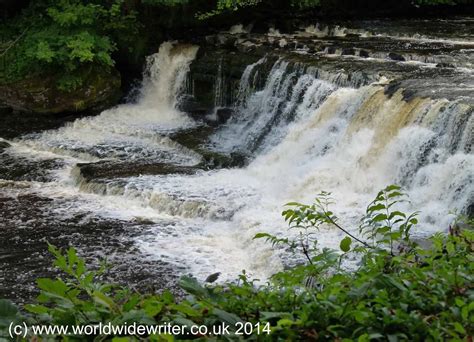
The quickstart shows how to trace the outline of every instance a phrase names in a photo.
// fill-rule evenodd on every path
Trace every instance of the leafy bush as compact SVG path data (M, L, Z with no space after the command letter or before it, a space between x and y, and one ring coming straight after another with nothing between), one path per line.
M243 273L236 282L222 285L201 285L194 278L183 277L180 286L191 295L185 301L176 301L170 293L142 295L118 286L103 283L98 280L105 266L94 272L87 270L84 262L71 247L65 255L53 246L49 247L56 259L55 263L68 277L55 279L37 279L41 291L36 304L24 306L29 313L23 319L9 302L0 302L0 312L8 313L9 320L27 319L31 322L68 325L104 322L115 324L130 322L153 324L168 322L185 325L202 324L211 327L223 322L235 326L236 322L249 322L253 325L270 326L271 334L239 336L230 335L225 338L244 338L254 340L294 340L367 341L371 340L412 341L467 340L474 332L474 266L473 249L474 243L473 222L466 219L461 223L455 222L447 234L436 234L424 243L429 247L421 248L410 236L411 229L417 224L416 214L407 215L396 208L406 198L399 186L389 186L380 192L367 209L359 232L368 240L363 240L341 226L336 215L330 209L332 202L329 193L320 193L313 204L289 203L283 215L291 230L297 230L293 237L278 237L264 233L257 234L255 238L268 240L276 247L285 246L297 260L303 260L296 266L276 274L265 285L260 285ZM340 251L318 248L318 229L324 225L331 225L347 234L340 244ZM355 260L358 264L349 269L342 265ZM151 340L159 340L165 336L147 336ZM0 319L0 327L5 327L9 322ZM190 335L176 336L185 340ZM458 226L465 224L466 228L462 230Z
M96 1L64 0L58 1L45 0L41 1L33 1L23 14L9 22L9 33L13 38L2 54L7 54L9 62L6 66L6 79L10 81L33 75L49 75L58 76L58 88L65 90L73 90L82 85L86 73L83 69L98 68L107 70L115 66L111 53L117 49L117 43L130 39L136 32L136 21L135 12L126 12L122 0L115 0L110 2Z

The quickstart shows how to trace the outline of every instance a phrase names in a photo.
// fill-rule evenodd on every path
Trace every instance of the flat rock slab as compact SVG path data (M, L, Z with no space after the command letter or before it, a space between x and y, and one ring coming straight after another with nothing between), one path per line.
M95 163L81 163L77 165L83 178L88 181L129 177L144 175L155 175L178 174L192 174L202 169L196 166L184 166L162 163L130 162L102 161Z

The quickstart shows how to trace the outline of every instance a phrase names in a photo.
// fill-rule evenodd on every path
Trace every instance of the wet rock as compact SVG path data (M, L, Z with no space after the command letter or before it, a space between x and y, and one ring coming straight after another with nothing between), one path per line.
M232 105L234 99L233 97L238 91L240 79L246 67L250 64L254 63L261 57L257 54L240 53L228 50L203 48L200 53L190 66L189 80L193 88L188 90L189 94L180 108L185 111L190 113L195 118L202 120L205 115L212 112L215 106L228 106ZM216 93L219 98L219 103L216 103Z
M221 274L221 272L218 272L214 273L208 276L205 280L206 283L212 283L216 281L219 277Z
M360 50L359 52L359 56L363 58L368 58L369 56L369 52L365 50Z
M0 137L10 140L23 135L37 132L50 129L55 129L67 123L83 116L88 113L76 113L65 115L43 114L39 115L36 113L16 112L12 112L8 114L0 115Z
M2 106L0 103L0 115L4 115L11 114L13 110L12 108L7 106Z
M401 82L397 81L392 81L386 86L385 87L384 91L385 95L390 98L399 90L401 86Z
M402 55L392 52L391 51L388 55L388 58L395 61L404 61L406 60Z
M206 126L198 127L180 131L175 133L170 136L173 140L182 145L190 149L200 153L201 145L205 144L209 136L215 131L215 127Z
M108 72L93 69L84 71L85 77L84 84L78 88L72 91L63 91L58 88L58 80L53 75L31 77L14 83L4 84L0 86L0 102L14 110L42 114L72 113L88 111L99 112L117 103L121 95L120 86L121 85L120 74L115 70Z
M229 49L233 49L238 38L230 34L220 34L217 36L217 40L218 44L224 48Z
M199 170L199 167L182 166L172 165L174 164L158 163L122 162L101 161L96 163L81 163L76 165L80 171L80 175L87 181L128 177L143 175L153 175L176 174L192 174Z
M211 45L217 45L219 41L218 40L217 35L209 35L205 37L205 42Z
M341 55L355 55L355 50L352 48L346 48L342 49Z
M248 162L248 156L238 152L232 152L231 155L233 166L237 167L241 167L245 166Z
M246 53L248 53L256 50L257 49L257 45L254 43L250 41L245 41L236 45L239 52Z
M415 89L405 89L402 91L403 99L404 101L408 102L415 98L418 95Z
M8 142L4 141L0 141L0 152L4 149L9 147L11 146Z
M208 113L208 109L202 109L198 108L191 111L187 111L190 117L197 121L206 121L206 116Z
M453 64L444 62L443 62L436 64L436 67L439 68L455 68L455 66Z
M181 99L179 105L179 109L184 112L188 113L192 118L198 121L202 121L205 116L208 113L210 104L206 101L200 102L195 98L191 96L186 96Z
M212 169L229 168L238 166L234 161L234 159L230 156L223 154L207 150L200 151L203 158L203 163L202 161L201 166L205 169Z
M227 122L232 116L233 114L233 110L230 108L220 108L216 110L217 123L219 124L223 124Z
M470 219L474 219L474 203L472 203L467 207L466 212L466 216L470 218Z
M7 151L0 147L0 178L2 179L16 181L25 181L48 182L53 180L52 171L61 167L64 165L62 160L58 159L38 160L33 160L11 155ZM0 142L0 143L9 144L5 142Z

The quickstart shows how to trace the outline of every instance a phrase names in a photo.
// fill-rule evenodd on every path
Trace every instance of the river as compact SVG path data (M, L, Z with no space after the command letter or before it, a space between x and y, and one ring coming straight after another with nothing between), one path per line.
M4 247L0 257L0 295L16 299L32 295L35 276L49 275L46 241L63 246L73 245L93 263L106 256L113 265L109 277L134 287L170 287L180 275L191 274L202 280L212 273L221 272L220 281L235 279L242 270L264 281L288 262L283 253L253 238L256 233L289 234L280 213L285 203L291 201L311 202L321 190L332 192L334 210L343 225L356 234L365 209L379 190L390 184L401 184L411 200L401 205L404 211L419 211L420 224L412 234L420 238L446 231L456 214L471 211L474 200L473 110L474 106L474 54L473 19L438 21L437 29L423 28L423 22L364 22L327 25L313 24L288 35L272 29L269 33L249 34L241 26L217 37L222 40L234 39L244 55L253 50L254 59L243 67L233 86L226 76L225 66L215 64L211 90L215 107L200 118L185 112L183 103L196 96L198 84L192 70L198 66L209 46L164 42L157 53L149 57L141 86L133 100L109 109L96 116L84 117L54 129L42 130L2 140L0 176L0 229ZM324 226L318 233L320 246L337 248L342 236L340 230ZM230 108L231 117L217 125L217 110L220 106ZM219 156L230 163L215 163Z

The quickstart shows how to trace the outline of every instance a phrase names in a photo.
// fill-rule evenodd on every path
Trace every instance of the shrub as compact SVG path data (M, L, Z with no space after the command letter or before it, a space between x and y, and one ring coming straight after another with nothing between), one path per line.
M43 0L31 2L30 6L19 16L9 21L4 34L9 34L12 38L2 53L7 59L5 75L7 81L13 81L34 75L52 75L58 78L58 89L71 91L81 86L87 73L83 69L98 68L109 71L114 65L112 54L116 49L118 43L124 43L137 33L136 17L133 11L126 11L122 0L115 0L110 2L96 1L64 0L59 1Z

